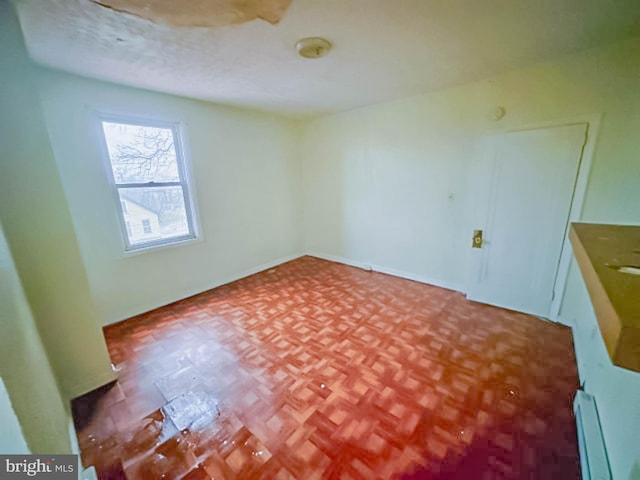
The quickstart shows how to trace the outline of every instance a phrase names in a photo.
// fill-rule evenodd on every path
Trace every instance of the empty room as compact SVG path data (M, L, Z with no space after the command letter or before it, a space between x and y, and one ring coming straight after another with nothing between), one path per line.
M52 470L80 479L593 479L640 480L640 3L636 0L451 1L419 0L0 0L0 465L0 478L30 478Z

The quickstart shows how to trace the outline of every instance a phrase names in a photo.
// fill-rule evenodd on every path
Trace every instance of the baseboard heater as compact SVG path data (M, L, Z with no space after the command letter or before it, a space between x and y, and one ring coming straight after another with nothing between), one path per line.
M582 478L584 480L611 480L612 478L596 405L595 398L581 390L577 390L574 402L574 410L577 426L578 440Z

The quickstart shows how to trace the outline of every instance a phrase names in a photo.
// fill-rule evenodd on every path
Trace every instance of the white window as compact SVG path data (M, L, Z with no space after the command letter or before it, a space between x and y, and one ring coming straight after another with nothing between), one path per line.
M195 238L196 232L192 210L192 203L187 182L186 169L183 150L181 146L178 124L159 124L158 122L136 123L111 118L102 120L102 128L113 182L114 192L118 199L119 211L126 251L173 243Z

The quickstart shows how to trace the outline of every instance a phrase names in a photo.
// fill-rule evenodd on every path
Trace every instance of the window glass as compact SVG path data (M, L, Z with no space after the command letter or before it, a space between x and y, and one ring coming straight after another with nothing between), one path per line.
M119 213L128 250L176 242L196 237L188 188L184 173L185 165L179 145L178 131L176 126L160 127L152 125L141 125L112 121L103 121L102 124L114 186L119 202Z

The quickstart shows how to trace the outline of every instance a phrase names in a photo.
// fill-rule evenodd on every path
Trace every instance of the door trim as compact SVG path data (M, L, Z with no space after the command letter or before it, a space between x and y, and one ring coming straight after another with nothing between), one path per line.
M603 115L599 114L586 114L577 116L521 125L515 128L510 128L494 132L490 136L526 131L559 127L580 124L586 124L587 136L579 163L567 223L565 227L565 233L561 253L556 272L553 298L549 310L549 320L563 323L559 314L565 292L572 255L571 247L568 238L568 228L570 223L581 220L588 182L593 162ZM471 281L468 275L467 282Z
M587 138L583 148L582 156L579 165L574 188L573 197L564 236L560 259L556 273L553 299L550 306L549 319L558 323L560 311L564 297L572 255L572 251L568 236L568 227L573 222L581 220L587 188L597 144L601 124L602 114L579 117L570 121L574 123L587 123Z

